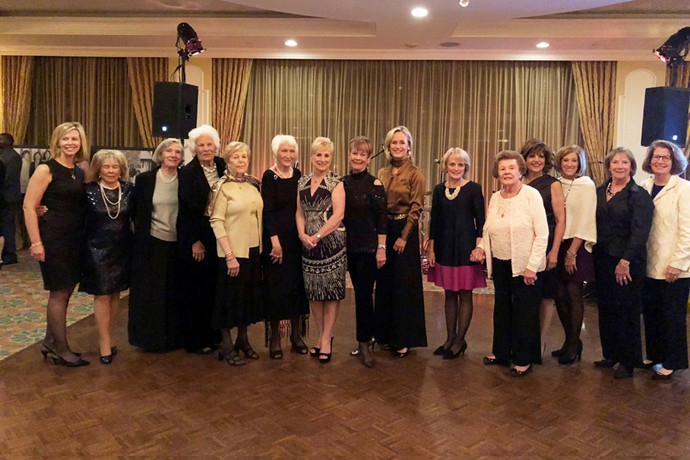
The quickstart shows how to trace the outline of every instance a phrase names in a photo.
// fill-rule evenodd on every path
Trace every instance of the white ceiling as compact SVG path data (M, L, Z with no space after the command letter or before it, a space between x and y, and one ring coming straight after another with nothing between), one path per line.
M679 29L690 25L690 0L636 0L627 2L608 0L472 0L465 9L455 0L256 0L249 1L194 0L2 0L0 7L0 54L24 55L95 56L175 56L176 25L185 21L193 26L207 50L203 57L305 58L324 59L409 59L590 60L653 60L652 51ZM415 6L425 6L429 11L428 18L413 19L409 11ZM286 48L283 43L288 38L295 38L299 44L297 48ZM534 46L543 39L552 45L544 51Z

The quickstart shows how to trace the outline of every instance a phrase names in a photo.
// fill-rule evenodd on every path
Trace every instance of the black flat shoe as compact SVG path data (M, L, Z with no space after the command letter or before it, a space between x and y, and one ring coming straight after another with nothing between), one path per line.
M522 371L521 371L514 367L510 369L510 375L513 377L523 377L531 373L533 368L532 364L526 369Z
M443 345L441 345L433 351L433 355L438 356L443 356L446 350Z
M491 356L484 356L483 361L484 365L488 365L488 366L493 365L508 366L510 361L501 359Z
M600 368L612 368L616 365L616 361L614 361L610 359L604 359L593 362L594 366Z
M114 354L110 354L112 355L102 356L100 356L99 359L102 364L107 365L112 363L113 361Z
M411 351L412 350L408 347L404 347L404 348L397 350L393 351L393 358L396 359L400 359L405 358L410 355Z
M449 360L458 358L461 354L464 354L467 348L467 343L464 343L462 347L456 352L452 352L452 347L444 351L443 358L445 360Z
M628 367L621 364L619 364L616 368L614 372L614 378L617 379L621 379L632 378L633 376L633 367Z

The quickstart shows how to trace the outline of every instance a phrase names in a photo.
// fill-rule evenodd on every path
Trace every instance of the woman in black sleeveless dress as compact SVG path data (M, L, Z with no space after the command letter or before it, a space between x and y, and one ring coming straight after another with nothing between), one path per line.
M110 364L118 349L112 345L111 328L118 310L121 292L129 288L133 235L131 229L133 186L128 180L127 161L121 151L101 150L94 155L87 178L86 192L86 220L84 230L84 243L82 251L82 275L79 290L94 295L94 314L99 334L99 345L100 363Z
M45 289L49 291L46 334L41 351L44 357L51 356L55 364L73 367L88 365L79 355L72 352L67 342L66 317L68 302L80 278L80 254L84 217L84 173L76 164L88 158L88 145L83 126L76 122L67 122L56 127L50 140L51 160L38 166L28 185L24 203L24 215L31 243L31 255L40 265ZM42 204L48 211L39 218L35 209Z

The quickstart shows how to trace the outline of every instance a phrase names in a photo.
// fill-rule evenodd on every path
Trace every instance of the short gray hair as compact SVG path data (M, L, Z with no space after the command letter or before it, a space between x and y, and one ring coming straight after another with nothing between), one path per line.
M220 139L218 131L210 125L205 124L191 130L188 135L189 141L189 147L192 153L196 156L196 143L199 137L206 135L211 137L213 141L216 148L216 153L218 153L220 149Z
M167 138L160 143L156 148L152 156L152 161L159 166L162 162L162 154L171 144L176 143L181 146L180 147L182 151L183 146L182 142L176 138ZM181 162L183 158L183 154L181 160Z
M296 153L299 153L299 148L296 139L292 135L278 134L272 140L271 145L271 149L274 157L277 157L277 153L279 149L282 144L287 143L295 147Z

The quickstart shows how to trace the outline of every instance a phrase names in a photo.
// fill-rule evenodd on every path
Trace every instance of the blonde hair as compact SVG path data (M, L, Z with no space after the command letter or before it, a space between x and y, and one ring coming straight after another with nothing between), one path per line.
M74 163L79 163L85 160L88 161L90 152L84 128L79 122L66 122L57 126L54 130L51 136L50 146L51 158L54 159L60 158L62 154L59 145L61 139L68 131L77 130L80 136L81 145L79 151L75 154Z
M223 151L222 157L228 164L228 159L230 155L239 150L243 150L246 151L249 160L251 157L251 152L249 147L246 143L239 141L233 141L226 145Z
M463 175L464 179L470 171L472 163L469 154L464 150L460 148L456 147L451 147L443 155L440 163L445 171L447 168L447 164L449 160L452 155L456 155L460 157L463 161L465 165L465 169Z
M401 125L393 128L387 132L385 139L384 144L386 158L390 161L391 157L389 148L393 137L396 133L401 132L404 134L408 147L408 155L414 164L413 139L411 133L406 126Z
M310 153L313 155L319 148L326 147L330 149L332 155L334 151L334 144L328 137L319 137L315 138L311 145L310 149Z
M586 156L583 148L578 145L572 144L573 145L562 146L558 151L556 155L555 165L554 165L557 172L562 175L562 169L561 165L563 158L567 155L571 153L575 153L578 159L578 168L576 172L575 177L579 177L583 176L586 171L587 165L586 160Z
M126 158L122 152L117 150L99 150L92 158L89 170L86 177L86 182L96 182L100 177L100 171L104 163L108 159L115 159L119 165L120 171L120 179L124 181L129 181L129 175L128 166Z

